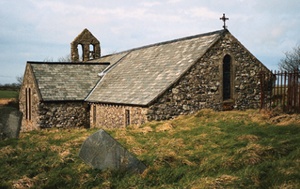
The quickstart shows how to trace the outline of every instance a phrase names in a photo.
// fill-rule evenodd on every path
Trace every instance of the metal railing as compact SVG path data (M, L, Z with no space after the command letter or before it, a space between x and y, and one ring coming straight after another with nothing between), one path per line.
M279 71L267 72L260 72L261 96L261 109L268 109L279 108L288 113L300 113L300 75L299 71L289 72L283 72Z

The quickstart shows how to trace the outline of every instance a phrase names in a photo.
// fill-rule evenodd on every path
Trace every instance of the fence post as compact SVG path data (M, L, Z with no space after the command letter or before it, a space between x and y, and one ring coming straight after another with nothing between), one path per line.
M287 73L288 72L284 71L284 87L283 85L284 89L283 104L283 111L286 111L287 101L289 100L286 99L288 94L286 93L288 93L287 86L287 82L286 84L287 78Z

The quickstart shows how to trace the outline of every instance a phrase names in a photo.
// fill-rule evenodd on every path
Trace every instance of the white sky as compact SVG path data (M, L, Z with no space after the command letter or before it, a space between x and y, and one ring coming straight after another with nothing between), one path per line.
M16 76L23 76L26 61L42 61L51 59L56 60L61 57L67 56L70 52L70 44L73 40L84 28L88 28L100 42L102 55L108 54L146 45L169 40L222 29L223 22L219 19L224 12L229 19L227 23L229 30L247 49L270 69L277 69L279 60L284 57L284 52L289 51L300 43L300 0L185 0L55 0L0 0L0 84L16 82Z

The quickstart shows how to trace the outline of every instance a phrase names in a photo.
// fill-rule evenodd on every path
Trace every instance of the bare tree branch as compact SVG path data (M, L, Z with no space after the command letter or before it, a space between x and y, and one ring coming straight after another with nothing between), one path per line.
M298 45L292 49L292 51L285 52L285 58L282 58L279 63L278 65L280 70L289 72L297 70L299 71L300 69L300 45Z

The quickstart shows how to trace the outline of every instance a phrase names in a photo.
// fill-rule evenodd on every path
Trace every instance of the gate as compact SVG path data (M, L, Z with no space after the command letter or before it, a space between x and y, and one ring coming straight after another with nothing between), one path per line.
M300 78L299 71L289 72L284 72L276 71L267 73L262 71L260 74L261 94L261 109L266 109L279 108L288 113L300 113Z

